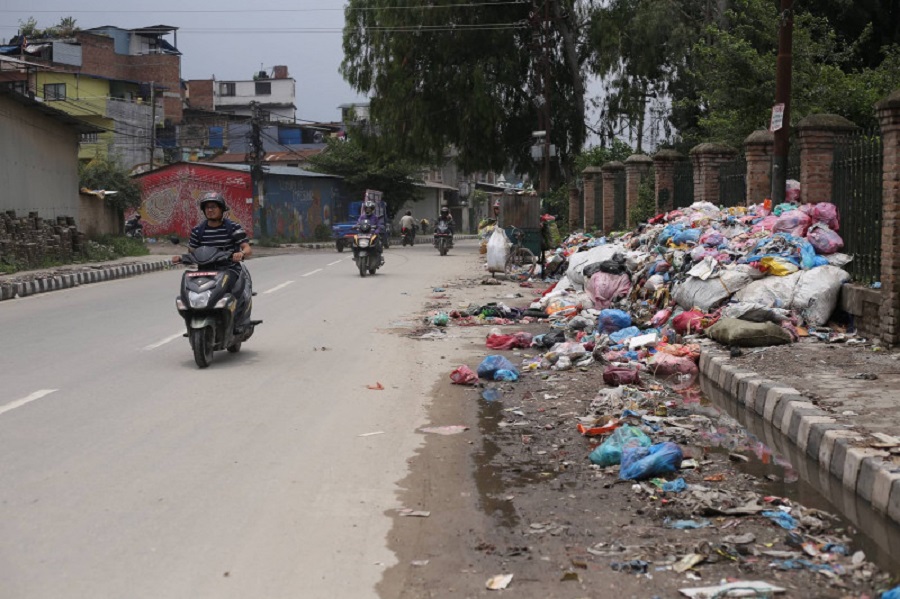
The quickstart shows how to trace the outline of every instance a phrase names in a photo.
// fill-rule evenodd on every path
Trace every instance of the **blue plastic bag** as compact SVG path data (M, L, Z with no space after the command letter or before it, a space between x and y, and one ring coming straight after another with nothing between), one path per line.
M687 490L687 484L683 478L680 477L672 481L667 482L662 485L661 490L667 492L681 492Z
M673 236L672 241L679 245L687 243L697 244L699 240L702 230L698 228L693 229L686 229L679 232Z
M652 444L652 440L640 428L628 425L623 425L614 431L606 441L592 451L589 457L591 462L603 467L619 464L621 460L623 449L629 447L646 447Z
M763 511L762 515L768 518L781 527L787 530L792 530L798 527L798 522L789 514L785 512L772 510L774 511Z
M881 595L880 599L900 599L900 586L898 586L886 591Z
M619 476L620 480L641 480L652 477L673 472L679 469L683 456L683 452L677 444L670 442L665 442L647 447L632 447L624 449L622 453L621 466Z
M676 223L674 224L670 224L665 226L662 231L658 237L658 244L663 245L677 234L683 230L685 226L683 223Z
M632 337L638 336L642 333L639 328L632 326L628 327L620 330L610 334L610 340L617 344L622 342Z
M494 381L503 381L514 382L518 380L519 378L518 372L514 370L504 369L500 369L495 371L493 377Z
M632 321L630 315L625 311L614 309L605 309L600 311L598 318L598 331L607 334L615 332L630 326Z
M518 370L508 359L501 355L490 355L485 358L477 368L477 373L480 378L495 380L495 373L499 370L505 370L513 372L518 376Z

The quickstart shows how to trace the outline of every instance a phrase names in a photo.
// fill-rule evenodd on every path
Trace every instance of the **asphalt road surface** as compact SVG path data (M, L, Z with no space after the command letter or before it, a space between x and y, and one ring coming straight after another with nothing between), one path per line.
M319 252L249 260L255 291L254 317L265 321L237 355L218 351L209 369L197 369L173 303L182 272L166 271L0 303L0 377L0 596L9 599L128 597L138 598L372 597L383 572L397 562L385 540L398 504L397 483L407 475L407 460L417 451L433 381L447 373L434 346L403 338L435 286L470 267L476 242L462 242L444 259L430 245L388 250L386 266L373 277L360 278L349 253Z

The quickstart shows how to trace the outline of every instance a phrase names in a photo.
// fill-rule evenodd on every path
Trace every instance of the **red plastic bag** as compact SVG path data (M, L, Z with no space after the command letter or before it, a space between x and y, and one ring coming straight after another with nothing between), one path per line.
M823 223L818 223L809 228L807 235L807 239L819 255L827 255L835 253L843 249L844 243L840 235Z
M505 349L526 348L531 345L532 335L526 332L520 332L510 335L490 335L487 337L486 344L490 349Z
M451 372L450 376L451 380L454 384L469 385L475 384L478 380L477 374L466 365L462 365Z
M800 210L790 210L781 214L778 218L773 228L773 232L779 232L788 233L797 237L804 237L811 222L811 217Z
M810 216L813 223L822 223L828 226L831 230L836 231L840 230L840 225L838 211L837 207L833 204L828 202L815 203L810 212Z
M652 318L650 322L650 326L656 328L666 323L671 316L672 312L672 308L667 308L658 311Z
M631 384L640 384L639 371L635 369L624 366L612 364L606 367L603 373L603 379L606 384L611 386L615 386Z
M672 321L672 327L680 334L692 334L700 331L705 327L703 322L706 317L703 313L698 310L692 310L678 314Z

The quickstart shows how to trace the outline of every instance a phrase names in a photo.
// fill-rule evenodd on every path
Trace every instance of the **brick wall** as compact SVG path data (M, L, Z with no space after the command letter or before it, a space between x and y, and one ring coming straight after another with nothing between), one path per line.
M615 206L615 181L616 175L624 169L624 164L620 162L612 162L606 164L601 167L603 184L603 208L602 229L604 233L608 233L613 230L614 226Z
M589 166L583 172L584 187L583 192L584 220L584 229L589 230L603 224L598 221L598 216L596 213L596 201L600 186L602 185L601 172L601 168L594 166Z
M5 265L12 265L19 269L30 269L39 268L50 262L71 263L75 255L83 254L86 242L86 236L77 230L74 217L59 217L54 220L42 220L36 212L29 213L27 217L17 217L15 211L0 212L0 273Z
M215 109L214 100L214 80L209 79L203 80L189 80L186 82L187 88L187 98L189 106L194 109L212 111Z
M649 170L653 163L651 158L642 154L635 154L628 157L625 162L626 182L626 221L630 226L637 223L631 223L631 216L633 208L638 202L640 186L643 180L648 175Z
M747 167L746 182L746 200L748 205L761 203L771 196L771 168L774 145L774 134L767 130L761 130L751 133L744 143Z
M675 163L684 158L681 154L672 150L662 150L653 155L653 161L655 177L655 195L656 209L657 213L670 211L674 204L674 181Z
M877 110L882 132L883 154L883 187L882 242L881 271L882 297L880 316L882 339L888 345L900 345L900 90L897 90L886 99L878 104Z
M694 168L694 202L706 201L719 205L719 166L733 159L736 153L734 149L722 144L712 143L704 143L693 148L690 152L691 158Z
M801 201L805 203L830 202L832 195L832 169L835 141L838 136L851 132L857 127L846 119L837 115L820 114L807 117L801 120L796 126L800 149L801 171L800 177L801 191Z

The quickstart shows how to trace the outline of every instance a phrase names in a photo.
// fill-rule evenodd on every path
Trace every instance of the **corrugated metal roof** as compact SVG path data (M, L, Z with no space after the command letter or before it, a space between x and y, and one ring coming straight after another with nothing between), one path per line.
M283 166L267 164L264 168L265 173L282 176L298 176L320 178L328 178L343 179L339 176L310 171L296 167ZM250 172L250 165L243 164L211 163L203 162L188 163L243 172Z

